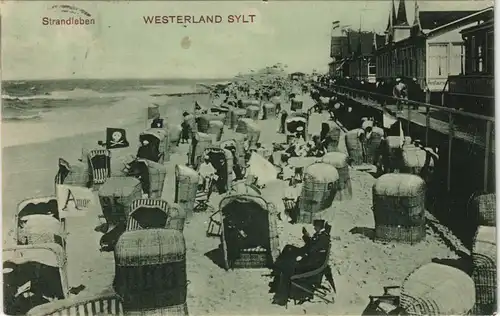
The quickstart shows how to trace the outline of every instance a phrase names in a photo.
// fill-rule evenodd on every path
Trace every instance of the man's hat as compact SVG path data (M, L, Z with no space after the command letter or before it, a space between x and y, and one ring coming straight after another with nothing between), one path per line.
M326 221L321 219L315 219L317 220L313 220L313 226L317 227L318 226L322 228L326 227L325 226Z

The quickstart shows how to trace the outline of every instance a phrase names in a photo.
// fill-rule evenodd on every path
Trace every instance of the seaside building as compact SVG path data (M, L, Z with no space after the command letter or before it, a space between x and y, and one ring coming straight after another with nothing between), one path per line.
M442 93L448 89L448 76L460 74L464 56L463 49L463 40L460 31L493 17L493 6L480 11L420 11L416 0L415 3L415 18L412 24L408 24L405 0L400 0L397 12L394 1L392 0L388 23L385 33L385 44L374 52L376 67L377 78L390 80L400 76L411 78L416 78L422 89L428 90L432 93Z
M462 61L460 74L449 76L449 99L451 106L458 108L463 108L469 111L477 112L494 117L494 20L492 16L491 18L471 27L462 30L461 34L464 40L464 58Z

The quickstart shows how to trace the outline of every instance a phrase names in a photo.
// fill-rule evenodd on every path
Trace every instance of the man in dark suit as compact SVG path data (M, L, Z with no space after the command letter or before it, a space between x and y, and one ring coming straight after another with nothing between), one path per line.
M330 239L329 230L331 226L327 224L325 220L314 220L313 222L315 233L311 236L303 226L302 232L303 234L302 238L305 244L302 248L290 245L285 246L282 252L275 262L275 272L280 273L280 281L279 287L276 292L274 303L281 305L285 304L288 299L288 296L291 276L314 270L320 267L325 261L330 245Z

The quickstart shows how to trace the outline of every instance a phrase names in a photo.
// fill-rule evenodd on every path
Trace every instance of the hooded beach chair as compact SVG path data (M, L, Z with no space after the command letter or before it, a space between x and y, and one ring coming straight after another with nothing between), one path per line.
M148 195L148 197L154 199L161 198L164 186L167 171L166 166L146 159L135 159L135 160L127 164L126 173L128 176L135 177L141 181L142 189L143 193Z
M240 134L239 138L228 139L220 142L220 148L226 149L230 151L232 155L233 159L233 168L235 176L235 180L239 180L243 178L246 172L245 150L243 145L244 141L244 135Z
M58 165L58 171L55 177L55 184L65 184L86 187L88 186L89 178L88 164L81 161L71 164L63 158L59 158Z
M377 296L369 296L370 301L362 315L408 315L412 316L423 315L469 315L473 309L475 301L475 290L474 281L464 272L454 267L433 262L423 265L415 270L406 277L401 286L390 286L384 287L384 294Z
M142 132L139 136L139 140L141 144L141 147L138 151L137 158L141 159L145 159L162 164L165 159L165 153L168 149L168 136L163 129L151 128Z
M111 251L116 243L120 235L125 231L126 227L128 213L133 201L142 198L142 193L141 182L137 179L133 177L111 177L101 186L98 193L100 202L102 208L103 216L106 222L103 230L104 234L101 238L100 243L102 251Z
M219 207L221 227L221 242L225 268L227 269L242 268L262 268L269 267L277 258L280 252L279 245L279 236L277 228L277 218L276 209L273 204L268 202L254 190L245 186L244 191L232 191L220 202Z
M294 116L292 117L288 117L285 122L285 128L287 144L290 144L292 140L293 139L298 135L300 135L306 142L307 138L307 119L301 116Z
M111 175L111 152L106 149L93 149L88 152L88 160L90 168L92 180L92 185L102 185Z
M63 300L52 301L52 302L35 307L28 311L27 316L52 316L73 315L86 316L109 315L117 315L121 316L125 315L122 303L122 299L117 295L113 289L108 289L98 294L92 294L72 296Z
M30 245L48 243L56 243L65 249L65 241L66 235L64 227L60 220L57 199L54 195L47 197L43 197L33 198L21 201L18 205L15 217L15 234L18 245Z
M119 239L114 251L115 275L113 286L116 292L123 300L123 309L128 313L144 315L148 314L155 315L187 315L187 287L188 283L186 271L186 246L184 237L181 231L170 229L147 229L124 232Z
M166 201L159 199L137 199L132 202L129 213L128 212L127 226L126 230L128 231L153 228L166 228L167 223L169 206Z
M3 249L2 253L3 265L3 284L4 306L4 313L8 315L24 315L31 309L37 306L48 303L54 300L61 300L69 296L69 292L66 265L66 261L63 250L59 245L52 243L29 245Z

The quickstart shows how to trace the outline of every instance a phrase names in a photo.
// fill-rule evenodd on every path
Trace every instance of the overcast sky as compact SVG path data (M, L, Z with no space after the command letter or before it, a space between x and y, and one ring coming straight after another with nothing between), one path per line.
M386 27L390 1L270 1L266 3L259 1L232 1L214 2L208 1L160 2L139 1L124 2L86 2L82 1L56 2L35 1L29 2L2 2L2 79L101 78L226 78L235 74L279 62L287 64L292 71L326 70L329 60L329 41L332 21L340 20L342 25L350 25L357 29L361 25L363 29L381 31ZM209 15L220 14L225 20L229 14L256 14L255 24L200 24L183 26L178 24L146 25L142 16L157 15ZM55 4L67 4L74 5L91 13L96 21L96 25L78 26L42 26L42 17L63 18L75 15L49 10ZM480 9L490 5L492 1L419 1L420 10L457 10ZM412 24L414 15L414 0L406 0L408 19ZM185 36L190 38L189 48L180 44Z

